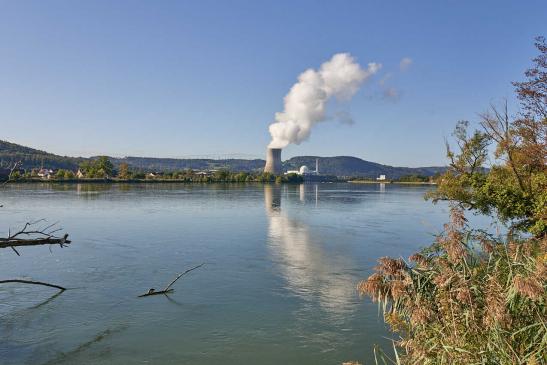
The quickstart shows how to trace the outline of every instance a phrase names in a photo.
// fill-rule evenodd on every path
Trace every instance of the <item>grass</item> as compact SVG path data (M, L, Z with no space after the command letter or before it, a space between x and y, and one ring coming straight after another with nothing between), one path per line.
M520 238L510 234L502 239L493 237L482 231L469 230L463 213L460 209L452 208L450 223L445 225L445 231L431 247L411 256L409 262L399 259L381 258L374 274L359 284L358 290L363 295L369 296L381 306L385 320L399 337L395 342L395 358L390 358L380 353L383 362L398 364L543 364L547 358L546 288L547 268L547 238Z

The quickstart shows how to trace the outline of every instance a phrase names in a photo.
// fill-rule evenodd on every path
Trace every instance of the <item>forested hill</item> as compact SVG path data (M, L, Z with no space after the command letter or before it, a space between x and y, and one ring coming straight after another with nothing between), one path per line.
M319 159L319 172L323 174L339 176L358 177L376 177L382 174L386 175L390 179L408 175L416 175L431 176L443 171L447 168L443 167L419 167L415 168L403 167L396 167L367 161L356 157L348 156L325 157L311 156L298 156L283 162L283 165L286 170L297 170L300 166L307 165L311 170L315 170L316 160Z
M251 172L263 169L265 161L260 159L254 159L250 160L244 159L187 159L165 158L133 157L126 157L122 158L110 158L114 165L125 163L134 168L147 171L170 171L190 169L194 170L227 169L233 171L238 171Z
M5 141L0 140L0 167L5 167L9 166L15 162L21 162L22 164L21 168L28 169L44 167L56 169L60 168L65 169L73 170L77 169L80 162L86 160L83 158L78 158L56 155L43 151L23 146Z
M315 170L315 163L318 158L320 174L351 177L376 177L384 173L390 179L398 178L405 175L418 175L431 176L438 172L443 171L444 167L425 167L413 168L388 166L349 156L326 157L306 156L301 156L288 159L283 162L284 170L297 170L303 165L307 165L311 170ZM148 158L144 157L126 157L122 158L110 158L116 167L123 163L127 163L130 168L147 172L183 170L188 169L198 170L219 169L227 169L232 171L259 172L263 169L265 161L261 159L228 159L224 160L200 159ZM0 140L0 167L5 167L14 162L22 161L22 169L43 168L76 170L81 162L93 158L70 157L57 155L12 143Z

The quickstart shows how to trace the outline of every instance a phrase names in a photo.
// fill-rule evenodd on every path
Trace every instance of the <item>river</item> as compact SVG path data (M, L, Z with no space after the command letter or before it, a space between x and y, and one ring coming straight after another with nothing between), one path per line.
M350 360L371 363L374 343L389 347L388 334L375 304L357 295L356 284L371 273L377 258L384 256L406 257L433 241L432 235L439 232L447 218L447 206L424 201L423 194L432 187L358 184L249 185L121 184L46 184L7 184L0 193L0 230L5 237L9 228L20 228L25 222L45 218L50 223L58 222L73 241L67 248L40 246L20 249L20 258L10 249L0 250L0 279L27 278L63 285L71 289L55 297L55 289L19 284L0 285L0 364L338 364ZM163 288L179 273L202 262L206 265L185 275L174 284L175 291L168 296L136 297L151 288Z

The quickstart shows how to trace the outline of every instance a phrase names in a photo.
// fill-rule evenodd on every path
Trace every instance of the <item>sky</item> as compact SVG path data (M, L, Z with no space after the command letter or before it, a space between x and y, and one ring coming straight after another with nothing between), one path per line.
M114 156L183 157L208 155L262 157L271 138L267 127L274 121L275 113L283 110L283 99L303 71L318 68L336 53L350 53L363 68L374 61L383 67L365 82L350 101L328 103L327 114L332 119L315 125L307 141L283 149L283 159L299 155L339 156L348 155L395 166L445 165L445 142L458 120L467 120L477 126L478 114L507 99L512 112L518 108L510 82L520 80L536 54L533 37L547 34L547 1L342 1L98 1L10 1L0 0L0 139L63 155L88 156L103 154ZM337 120L336 115L352 116L353 124Z

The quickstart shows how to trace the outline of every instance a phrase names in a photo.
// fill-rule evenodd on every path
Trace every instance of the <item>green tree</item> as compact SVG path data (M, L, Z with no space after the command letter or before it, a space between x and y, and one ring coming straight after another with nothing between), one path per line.
M124 162L119 165L118 178L123 179L128 179L129 177L129 169L128 164Z
M214 174L214 180L221 182L225 182L229 181L230 174L228 170L223 169L216 171Z
M16 170L12 172L9 178L11 180L17 180L21 178L21 174L20 171Z
M95 162L95 167L97 171L100 176L98 177L109 177L113 176L113 173L114 167L112 163L108 158L107 156L100 156Z
M55 177L57 179L64 179L66 170L60 169L56 172Z
M495 214L502 221L510 224L512 229L523 230L539 236L544 236L547 231L547 103L547 46L543 37L538 37L535 44L541 54L534 60L534 66L525 72L527 79L523 82L514 83L522 108L516 119L510 119L506 104L503 110L493 107L481 116L482 131L475 131L472 136L467 135L468 122L460 122L454 134L458 147L458 153L453 152L448 146L447 154L451 162L449 170L438 179L438 189L429 195L434 201L445 200L456 202L463 208L476 210L484 214ZM496 145L494 157L498 163L494 163L487 171L484 166L488 153L488 147L492 142Z
M79 169L83 172L85 176L90 177L92 177L94 172L92 163L89 161L84 161L79 164Z
M526 81L513 84L523 108L517 118L511 119L505 107L502 111L494 107L480 117L483 130L468 134L468 122L459 122L454 132L457 148L446 147L450 165L449 170L437 179L438 188L427 196L435 201L448 200L451 205L451 220L433 245L411 256L408 263L401 259L381 258L375 273L359 285L359 292L382 304L384 319L400 337L396 342L397 364L540 364L547 358L547 160L547 45L541 36L535 43L541 55L534 59L534 66L526 72ZM464 210L496 216L509 227L506 237L494 236L468 226ZM487 168L488 146L495 144L494 163Z
M114 167L112 163L107 156L101 156L96 159L89 161L84 161L80 164L80 168L84 173L86 177L95 178L108 178L113 176Z
M75 176L74 172L69 170L65 170L65 172L63 178L66 179L70 180L75 178Z

